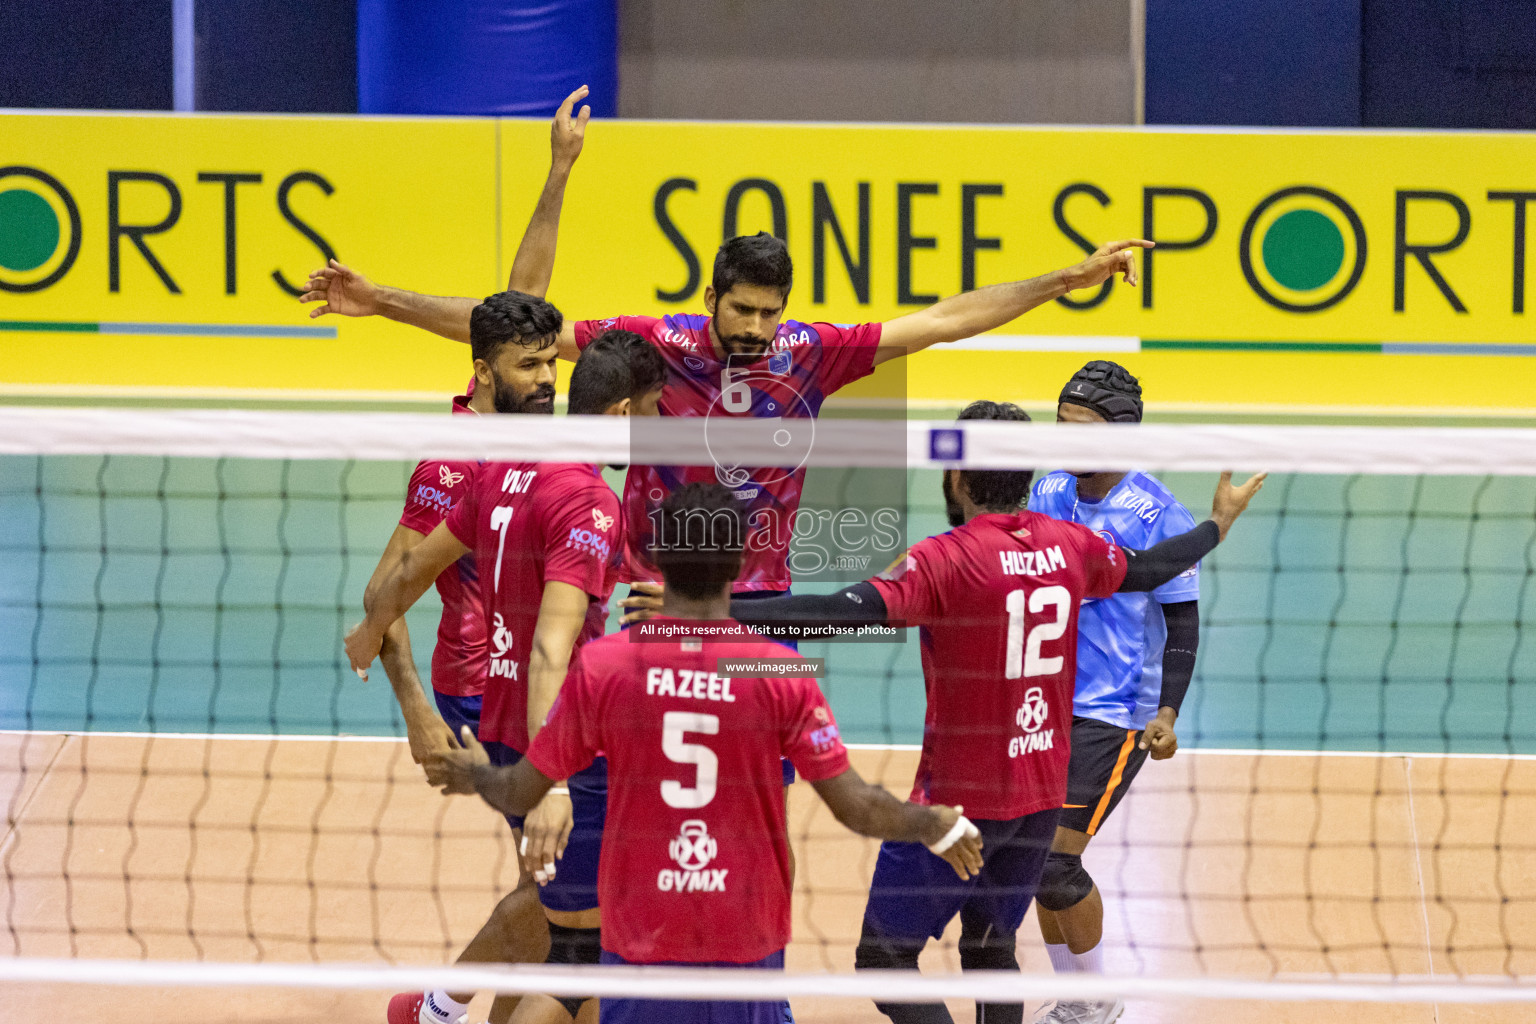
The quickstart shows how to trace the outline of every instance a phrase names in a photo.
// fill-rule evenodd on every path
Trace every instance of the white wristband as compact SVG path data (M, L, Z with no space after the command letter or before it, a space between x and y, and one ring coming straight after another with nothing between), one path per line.
M552 786L547 792L548 794L569 795L569 791L568 786Z
M978 835L979 831L965 816L961 815L945 836L935 844L928 845L928 849L936 855L942 855L965 835Z

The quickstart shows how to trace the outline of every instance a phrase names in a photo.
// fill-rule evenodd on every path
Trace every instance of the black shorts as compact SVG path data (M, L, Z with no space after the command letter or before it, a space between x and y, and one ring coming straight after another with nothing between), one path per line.
M1138 747L1142 731L1124 729L1098 720L1075 716L1073 720L1066 800L1059 825L1092 836L1121 800L1150 753Z

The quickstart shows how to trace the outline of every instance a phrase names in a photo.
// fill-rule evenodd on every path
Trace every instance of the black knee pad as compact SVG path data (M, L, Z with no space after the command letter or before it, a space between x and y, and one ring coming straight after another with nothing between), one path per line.
M1051 911L1064 911L1080 903L1093 891L1094 882L1083 866L1080 855L1060 853L1053 851L1048 854L1042 874L1036 898L1040 906Z
M915 943L886 936L876 930L866 921L863 926L860 940L855 953L855 967L860 970L873 969L917 969L919 955L926 942L921 940Z
M601 949L599 928L572 928L551 923L549 927L551 943L545 964L599 964ZM564 995L566 996L553 996L572 1017L576 1016L581 1006L589 997Z

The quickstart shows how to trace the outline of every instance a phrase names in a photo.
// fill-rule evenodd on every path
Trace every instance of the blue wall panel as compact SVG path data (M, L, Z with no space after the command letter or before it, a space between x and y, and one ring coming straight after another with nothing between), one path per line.
M1361 124L1360 92L1361 56L1360 0L1147 0L1145 122L1159 124L1310 126L1352 126Z

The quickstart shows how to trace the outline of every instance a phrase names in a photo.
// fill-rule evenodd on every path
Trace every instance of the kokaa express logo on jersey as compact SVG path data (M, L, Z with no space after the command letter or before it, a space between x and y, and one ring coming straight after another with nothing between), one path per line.
M445 516L451 511L455 503L454 498L448 490L464 479L464 474L454 472L445 465L439 465L439 482L442 489L425 483L418 484L412 494L413 500L420 504L429 505Z
M1033 752L1052 749L1054 729L1042 729L1048 717L1049 709L1040 687L1031 687L1026 692L1024 701L1016 713L1016 723L1025 735L1012 737L1008 756L1016 758Z
M518 663L509 656L514 642L512 633L505 625L502 614L498 612L493 615L493 631L491 639L490 664L490 678L506 678L516 681L518 677Z
M272 178L252 171L199 170L194 184L155 171L110 169L106 172L104 237L107 244L108 292L120 293L123 261L142 259L169 294L183 293L176 277L182 270L164 261L156 251L158 237L177 228L186 209L202 211L204 204L184 202L183 186L221 188L224 231L208 237L223 239L224 294L237 295L238 239L234 226L239 206L253 201L252 193L273 191ZM47 290L70 273L81 251L84 231L80 207L66 182L41 168L16 164L0 166L0 292L26 293ZM294 212L289 195L300 184L318 189L326 197L336 189L324 176L312 171L295 171L281 178L275 189L276 214L313 245L322 261L336 257L332 244ZM275 269L268 275L275 286L294 298L302 294L303 275ZM144 216L131 213L142 201L164 212ZM217 221L183 230L217 232Z
M589 529L581 527L572 527L568 536L567 545L602 560L607 560L610 556L611 547L608 538L603 534L614 524L614 517L603 513L595 506L591 511L595 529Z
M829 712L823 707L818 706L813 709L813 717L819 725L811 731L808 737L814 752L820 754L830 750L839 738L839 731L836 724L832 722Z
M708 834L707 825L703 820L691 819L681 823L679 834L668 844L668 854L680 869L663 868L658 875L658 889L664 892L725 892L727 869L709 869L708 866L718 854L718 841Z

